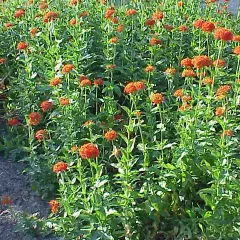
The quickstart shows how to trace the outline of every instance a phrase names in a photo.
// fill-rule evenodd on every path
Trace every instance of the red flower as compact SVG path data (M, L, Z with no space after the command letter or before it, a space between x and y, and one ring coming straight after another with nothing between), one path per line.
M79 150L79 152L80 156L84 159L96 158L98 157L100 153L98 149L95 145L91 143L87 143L87 144L82 145Z
M82 17L82 18L87 16L88 15L88 11L86 11L82 12L79 16L80 17Z
M38 125L40 122L42 118L41 114L38 112L33 112L29 114L29 123L34 126Z
M50 86L56 86L61 83L61 79L59 78L54 78L50 80Z
M53 103L51 101L47 100L46 100L42 102L40 106L43 112L46 112L53 107Z
M117 132L113 130L109 130L111 131L106 132L104 136L105 136L105 137L108 141L112 141L116 139L118 136Z
M202 24L202 28L201 29L205 32L212 32L215 28L215 27L214 23L210 22L205 22Z
M104 81L100 78L99 78L95 80L94 81L94 85L96 86L100 86L104 85Z
M155 20L153 19L147 19L145 23L146 26L153 26L155 24Z
M116 68L116 65L112 64L108 64L107 66L106 64L106 69L108 70Z
M4 205L11 205L12 204L12 200L10 196L6 195L2 196L1 200L1 204Z
M204 22L205 24L205 21L201 19L194 21L193 26L194 28L198 28L201 29L203 24Z
M168 31L172 31L173 30L173 26L169 25L164 25L163 27Z
M23 9L18 9L14 14L15 19L16 18L19 18L25 14L25 10Z
M6 29L8 29L12 27L13 25L14 27L14 24L10 22L6 23L4 25Z
M156 104L157 105L161 104L163 102L164 98L162 94L160 93L156 93L152 95L151 98L152 103Z
M109 7L105 13L105 17L106 19L110 19L115 12L115 9L112 5L111 7Z
M57 212L60 205L58 201L56 200L51 200L49 203L49 204L51 207L51 209L52 213L56 213Z
M229 30L225 28L217 28L214 34L214 38L219 40L226 41L232 41L233 39L233 33Z
M62 69L62 73L65 74L70 72L74 69L74 65L72 64L67 64L65 65L64 65Z
M192 61L195 68L197 68L208 67L212 65L212 61L209 57L204 55L202 55L194 57Z
M237 55L240 55L240 46L238 46L234 48L233 53Z
M222 138L227 135L227 136L232 137L233 135L233 134L232 130L226 130L219 136Z
M119 20L118 19L114 17L114 18L109 19L115 24L118 24Z
M17 45L17 49L19 50L23 50L27 48L28 46L29 45L25 42L19 42Z
M12 118L8 120L8 124L11 126L16 126L20 124L20 121L16 118Z
M192 59L190 58L185 58L183 59L182 59L180 64L182 65L180 66L188 67L186 68L191 67L193 66Z
M31 38L34 38L37 32L38 32L38 28L34 27L36 28L32 28L30 31L30 34Z
M41 10L46 9L48 8L48 4L45 2L41 2L39 5L39 9Z
M235 41L240 42L240 35L237 35L233 37L233 41Z
M64 171L66 171L68 168L68 164L62 161L59 162L55 164L54 164L53 168L53 172L58 173Z
M35 133L35 137L38 141L42 141L44 139L48 137L48 134L46 130L42 129L40 130L39 130Z

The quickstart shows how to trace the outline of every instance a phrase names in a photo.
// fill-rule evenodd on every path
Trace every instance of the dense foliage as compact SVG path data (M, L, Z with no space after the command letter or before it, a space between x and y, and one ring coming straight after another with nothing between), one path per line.
M194 239L238 239L240 235L240 163L239 150L240 128L240 22L239 15L232 15L227 10L227 3L221 4L216 1L185 0L141 1L51 0L46 1L28 0L8 0L1 3L0 34L0 53L1 93L6 99L5 109L8 134L1 137L1 148L10 157L27 162L33 179L33 187L40 195L49 200L52 212L48 224L58 234L67 239Z

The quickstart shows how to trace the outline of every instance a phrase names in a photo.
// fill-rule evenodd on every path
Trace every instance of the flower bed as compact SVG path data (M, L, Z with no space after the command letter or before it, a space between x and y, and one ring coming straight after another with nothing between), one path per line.
M7 95L5 116L9 126L7 136L2 137L3 143L0 147L10 156L27 162L34 181L34 189L49 200L52 211L48 219L54 231L67 239L159 239L163 236L167 239L236 239L239 235L239 204L240 198L239 163L240 45L239 18L227 12L227 2L221 5L216 1L206 1L206 7L198 0L176 1L172 0L158 1L121 1L113 2L90 0L23 1L19 0L2 2L1 31L0 72L5 80L1 92Z

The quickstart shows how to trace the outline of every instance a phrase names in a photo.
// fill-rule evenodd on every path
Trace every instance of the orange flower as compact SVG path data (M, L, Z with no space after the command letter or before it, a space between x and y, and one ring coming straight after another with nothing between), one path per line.
M233 41L235 41L240 42L240 35L237 35L233 37Z
M108 141L112 141L116 139L118 136L117 132L113 130L109 130L111 131L106 132L104 136L105 136L105 137Z
M70 152L75 153L78 149L78 147L79 146L75 145L71 147Z
M12 200L10 196L6 195L2 196L0 204L1 203L3 205L11 205L12 204Z
M77 5L78 1L80 3L83 1L81 0L71 0L70 3L72 5Z
M213 79L211 77L207 77L203 79L202 82L204 85L212 85L213 83Z
M212 32L215 28L215 27L214 23L210 22L204 22L202 25L201 29L205 32Z
M191 109L191 105L185 103L181 105L179 109L179 111L181 111L182 112L186 110L190 110Z
M95 80L94 81L94 85L96 86L100 86L104 85L104 81L100 78L99 78Z
M150 39L150 45L158 45L162 44L162 41L161 40L154 37Z
M51 12L46 13L43 18L43 22L46 23L50 22L58 18L58 14L55 12L49 11Z
M116 37L114 37L110 39L110 43L116 44L118 41L118 37L114 36Z
M47 100L46 100L42 102L40 106L43 112L46 112L53 107L53 103L51 101Z
M188 95L184 95L183 97L182 95L182 101L186 103L192 100L192 97Z
M131 16L137 14L137 11L134 9L129 9L128 11L127 9L126 16Z
M59 101L61 106L65 106L70 104L70 100L67 98L61 97Z
M153 72L154 70L154 66L149 65L149 67L148 65L145 69L146 72Z
M240 46L238 46L234 48L233 53L237 55L240 55Z
M87 127L93 125L95 123L91 120L86 121L83 125L83 126Z
M106 64L106 69L108 70L116 68L116 65L112 64L108 64L107 66Z
M222 138L227 135L227 136L232 137L233 135L233 134L232 130L226 130L219 136Z
M226 41L232 41L233 39L233 33L229 30L225 28L217 28L214 34L214 38L219 40Z
M156 93L152 95L151 98L151 102L157 105L161 104L163 102L164 98L162 94L160 93Z
M153 26L155 24L155 20L153 19L147 19L145 23L146 26Z
M180 64L182 64L180 65L186 67L189 68L187 67L192 67L193 65L192 59L190 58L185 58L183 59L182 59Z
M127 94L131 94L141 90L145 89L145 85L144 82L140 81L136 81L138 82L131 82L126 85L124 89L124 93Z
M34 27L36 28L32 28L30 31L30 34L31 38L34 38L37 32L38 32L38 28Z
M215 112L215 115L218 116L222 116L224 114L225 110L223 107L218 107Z
M230 92L231 86L227 85L224 85L220 86L217 90L216 94L217 96L221 96L225 95L229 90Z
M82 145L79 150L79 152L80 156L84 159L96 158L98 157L100 153L98 149L95 145L91 143L87 143L87 144Z
M51 200L49 203L49 204L51 207L51 209L52 213L56 213L57 212L60 205L58 201L56 200Z
M11 126L16 126L20 124L20 121L16 118L12 118L8 120L8 124Z
M182 77L193 77L191 78L196 77L196 73L192 70L188 69L185 69L182 73Z
M110 19L112 23L113 22L114 24L118 24L119 20L115 17L114 17Z
M40 122L42 118L41 114L38 112L33 112L29 114L29 123L34 126L38 125Z
M174 93L173 95L178 98L182 97L183 95L183 90L181 89L177 89Z
M152 19L157 20L163 19L164 15L164 13L162 12L156 11L158 12L153 13L152 18Z
M61 83L61 79L59 78L54 78L50 80L50 86L56 86Z
M124 24L122 24L120 25L116 28L117 33L118 32L122 32L122 31L124 28Z
M197 68L208 67L212 65L212 61L208 56L204 55L202 55L194 57L192 61L195 68Z
M213 66L218 67L224 67L225 65L225 61L220 59L217 59L219 60L216 60L213 62Z
M29 45L25 42L19 42L17 45L17 49L19 50L23 50L27 48L28 46Z
M182 26L179 26L179 31L183 32L187 32L188 28L184 25L180 25Z
M194 21L193 26L194 28L198 28L201 29L203 24L204 22L205 24L205 21L201 19Z
M83 87L91 86L92 84L90 80L86 78L80 81L80 86Z
M75 18L70 20L70 25L72 26L76 25L76 19Z
M48 8L48 4L45 2L41 2L39 5L39 9L41 10L46 9Z
M63 74L69 73L74 69L74 65L72 64L67 64L63 66L62 71Z
M15 18L19 18L23 16L25 14L25 10L23 9L18 9L14 14L14 15Z
M35 138L39 141L41 141L48 137L48 134L46 130L42 129L40 130L38 130L35 134Z
M64 171L66 171L68 168L68 164L62 161L59 162L55 164L54 164L53 168L53 172L58 173Z
M14 24L10 22L6 23L4 25L6 29L8 29L12 27L13 25L14 27Z
M0 65L6 63L6 58L0 58Z
M105 13L105 17L106 19L110 19L115 12L115 8L112 6L108 8Z
M170 75L174 75L176 73L176 69L174 68L168 68L165 70L165 74Z
M88 11L86 11L82 12L79 16L80 17L82 17L82 18L87 16L88 15Z
M177 4L178 7L182 7L184 4L184 2L183 1L179 1Z

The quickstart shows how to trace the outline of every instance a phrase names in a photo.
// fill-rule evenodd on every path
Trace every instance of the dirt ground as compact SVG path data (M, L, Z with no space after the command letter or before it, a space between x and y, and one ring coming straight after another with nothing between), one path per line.
M60 240L60 238L41 236L43 235L38 236L37 232L31 224L27 227L31 231L22 233L14 232L14 228L16 228L17 223L23 214L26 214L26 216L30 216L33 214L37 214L41 218L46 218L50 211L49 205L41 199L32 191L30 181L28 176L21 174L26 166L24 164L11 161L7 160L0 156L0 198L5 195L11 196L12 202L11 206L12 210L8 211L10 210L6 207L0 204L0 240L5 240ZM29 234L34 233L36 234Z

